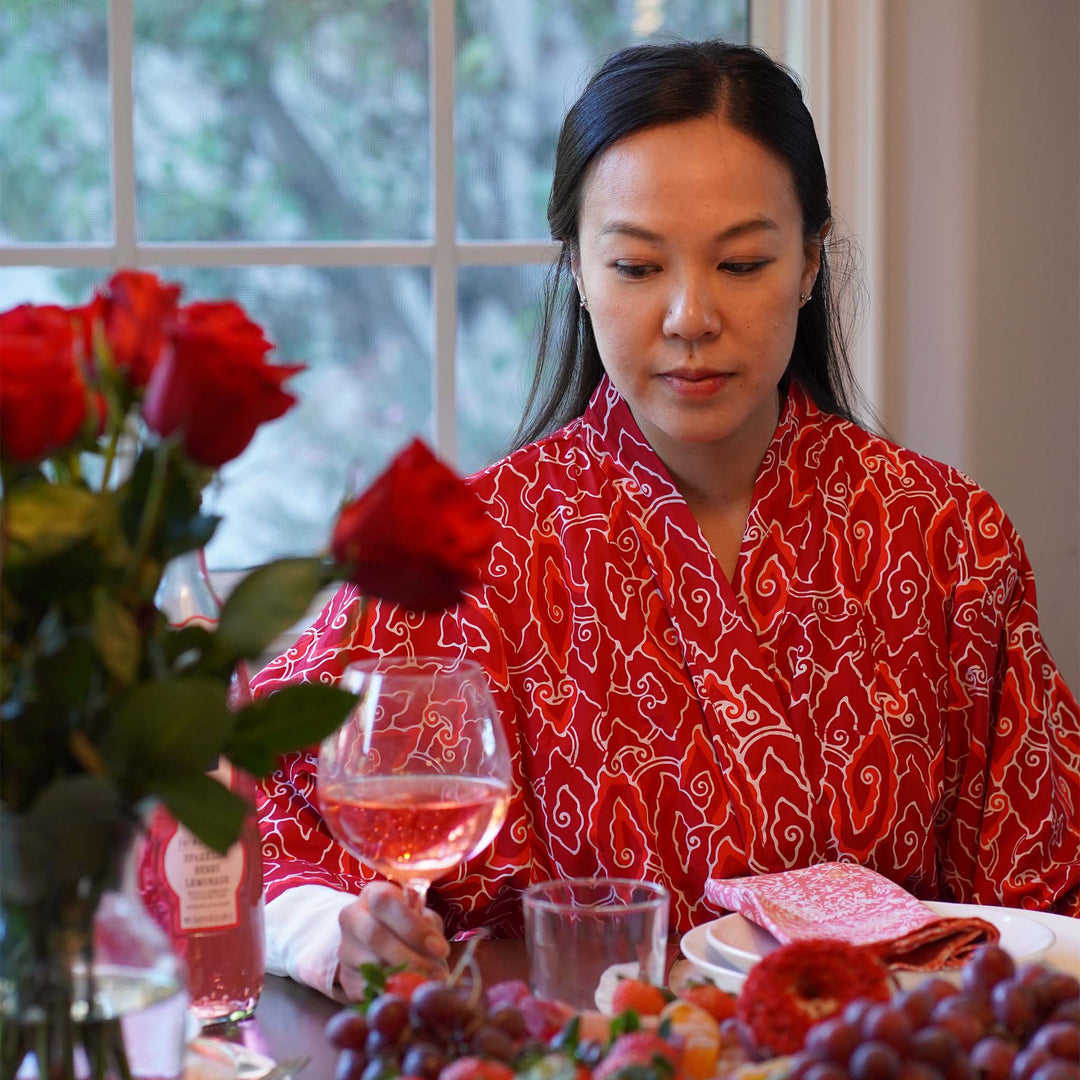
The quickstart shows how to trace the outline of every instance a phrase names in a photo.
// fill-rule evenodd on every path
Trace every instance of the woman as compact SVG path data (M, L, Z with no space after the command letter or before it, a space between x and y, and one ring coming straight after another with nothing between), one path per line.
M1077 706L1038 635L1033 578L1018 538L995 501L960 474L871 435L852 422L843 349L833 315L825 244L831 223L825 174L811 119L790 76L757 50L711 42L630 48L609 59L568 114L559 141L548 223L563 249L548 298L531 420L523 447L470 481L502 526L484 578L458 610L426 620L381 606L361 633L350 615L357 598L345 588L297 644L262 675L262 685L333 675L368 652L467 653L486 666L509 730L518 784L508 820L491 851L436 888L449 933L482 924L513 933L523 886L547 876L594 874L649 877L670 887L674 928L685 930L711 916L702 902L704 880L847 858L875 868L924 898L1078 909L1080 723ZM365 959L437 965L448 949L436 919L407 910L396 889L371 878L329 838L314 806L314 762L297 754L266 784L262 818L266 846L271 956L301 980L355 997L364 986L354 969Z

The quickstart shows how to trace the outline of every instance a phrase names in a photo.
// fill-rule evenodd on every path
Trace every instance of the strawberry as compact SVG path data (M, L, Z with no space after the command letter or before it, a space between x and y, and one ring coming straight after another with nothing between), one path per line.
M386 992L397 995L407 1001L411 1000L412 995L418 986L428 981L430 977L414 971L405 970L389 974L386 979Z
M606 1080L619 1077L624 1069L633 1069L633 1075L640 1076L641 1067L649 1068L655 1075L656 1080L673 1080L678 1073L679 1052L674 1046L653 1032L637 1031L618 1038L606 1056L593 1072L593 1080Z
M522 1001L531 994L528 984L521 980L504 980L493 984L486 989L486 998L489 1012L504 1007L519 1007Z
M660 1013L667 1001L663 992L655 986L642 980L630 978L624 978L619 981L614 991L612 999L612 1011L616 1014L629 1010L633 1010L640 1015L656 1015Z
M703 983L684 987L679 993L678 997L706 1011L720 1023L735 1014L736 997L723 991L712 983Z
M542 999L529 995L521 1000L517 1006L520 1010L528 1033L532 1038L547 1041L560 1032L573 1016L573 1011L570 1007L559 1002Z
M514 1080L515 1076L514 1070L504 1063L471 1056L459 1058L459 1059L444 1067L438 1074L438 1080Z

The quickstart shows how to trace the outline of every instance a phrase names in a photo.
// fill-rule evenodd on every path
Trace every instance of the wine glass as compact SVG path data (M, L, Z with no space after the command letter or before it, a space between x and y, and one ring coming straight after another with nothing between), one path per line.
M357 695L357 705L340 728L322 743L318 759L317 788L319 805L332 834L365 865L403 886L409 904L422 910L429 885L490 844L505 819L511 791L510 758L503 729L481 668L472 660L386 657L352 664L342 673L341 686Z

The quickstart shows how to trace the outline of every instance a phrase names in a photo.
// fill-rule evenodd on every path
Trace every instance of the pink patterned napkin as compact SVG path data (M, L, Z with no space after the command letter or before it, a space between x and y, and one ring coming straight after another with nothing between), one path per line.
M889 879L858 864L831 862L787 872L730 879L710 879L705 886L706 899L713 904L737 912L770 932L782 944L810 938L833 938L873 948L883 963L902 970L933 971L959 967L976 946L998 942L998 929L982 919L942 917Z

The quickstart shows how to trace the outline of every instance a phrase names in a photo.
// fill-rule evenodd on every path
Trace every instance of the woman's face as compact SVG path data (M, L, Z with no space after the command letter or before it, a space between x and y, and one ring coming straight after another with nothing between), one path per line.
M614 144L597 159L585 184L579 223L579 248L572 263L579 290L585 298L604 369L628 404L642 432L665 461L695 445L762 441L762 454L775 427L778 406L777 387L792 353L801 293L810 293L819 267L820 238L805 243L800 210L786 166L755 141L714 116L639 131Z

